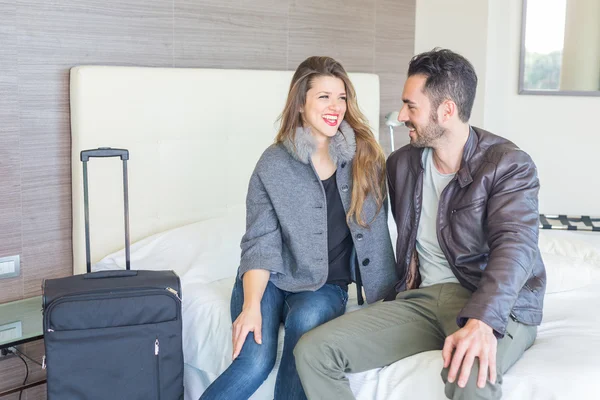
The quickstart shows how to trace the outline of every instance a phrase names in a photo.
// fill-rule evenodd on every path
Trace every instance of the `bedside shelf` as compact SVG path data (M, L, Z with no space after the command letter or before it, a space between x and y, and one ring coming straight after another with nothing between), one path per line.
M37 296L31 298L0 304L0 349L8 348L42 339L43 339L42 310L42 296ZM35 386L44 384L47 380L43 379L38 381L22 385L18 387L0 392L0 398Z

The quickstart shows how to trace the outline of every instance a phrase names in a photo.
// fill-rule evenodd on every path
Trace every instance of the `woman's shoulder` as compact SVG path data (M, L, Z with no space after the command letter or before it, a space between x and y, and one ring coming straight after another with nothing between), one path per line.
M256 171L260 172L272 170L274 166L280 167L287 161L292 157L288 152L284 147L284 146L278 143L274 143L264 150L256 165Z
M278 143L274 143L272 144L266 148L262 154L261 159L267 159L276 158L289 157L289 154L282 144Z

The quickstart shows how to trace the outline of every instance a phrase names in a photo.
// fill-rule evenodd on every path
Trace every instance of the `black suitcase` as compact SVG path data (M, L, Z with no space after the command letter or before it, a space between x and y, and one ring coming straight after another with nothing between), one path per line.
M179 277L173 271L154 271L130 270L127 168L128 150L100 148L81 152L84 174L84 194L87 274L45 280L43 284L43 322L45 346L44 365L47 369L47 396L49 400L183 400L183 354L182 349L181 290ZM91 273L87 171L87 161L92 157L120 157L123 162L125 216L126 270L105 271Z

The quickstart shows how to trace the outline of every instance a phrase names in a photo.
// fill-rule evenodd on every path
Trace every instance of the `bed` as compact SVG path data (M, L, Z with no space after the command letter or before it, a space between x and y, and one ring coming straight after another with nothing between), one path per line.
M183 288L185 399L196 400L203 391L229 364L231 352L231 321L229 313L229 298L239 259L239 244L245 225L244 201L249 177L260 154L273 140L276 130L276 118L282 110L292 71L264 71L85 66L71 70L72 185L74 274L84 272L85 248L83 230L82 176L78 153L83 149L104 146L129 148L131 155L129 166L132 269L173 269L181 276ZM505 377L504 392L506 399L595 399L600 391L600 323L593 315L600 303L600 233L542 230L539 244L548 270L548 288L543 321L534 345ZM89 167L92 260L96 270L124 268L120 164L109 160L95 160ZM440 352L434 351L416 355L383 368L349 376L352 388L358 399L412 398L417 392L422 399L444 399L443 388L439 375L442 365ZM378 76L370 74L350 74L358 92L359 104L377 134L380 113ZM272 398L275 369L252 399ZM350 289L349 312L357 309L354 290ZM390 232L395 236L395 227L390 220Z

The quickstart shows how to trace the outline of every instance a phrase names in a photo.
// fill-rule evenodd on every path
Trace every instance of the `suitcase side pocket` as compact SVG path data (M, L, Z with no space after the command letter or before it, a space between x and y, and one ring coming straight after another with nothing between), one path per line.
M157 390L160 386L159 378L156 374L157 358L155 354L155 345L158 332L165 331L160 325L172 325L172 322L163 324L132 326L85 330L46 332L46 354L48 390L48 400L82 399L91 400L122 399L143 400L158 398Z
M106 293L87 293L70 295L55 300L45 309L44 324L48 332L68 330L85 330L124 326L143 325L172 321L180 318L180 299L168 290L156 289L127 290L120 291L113 291Z

